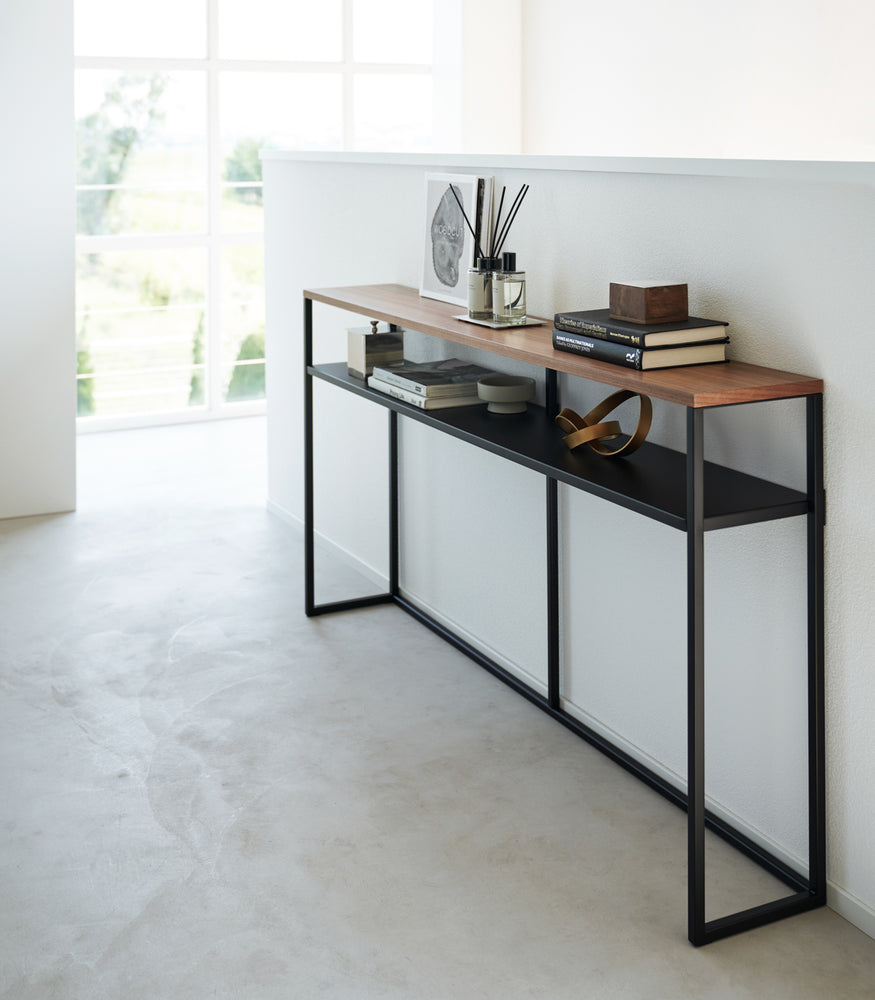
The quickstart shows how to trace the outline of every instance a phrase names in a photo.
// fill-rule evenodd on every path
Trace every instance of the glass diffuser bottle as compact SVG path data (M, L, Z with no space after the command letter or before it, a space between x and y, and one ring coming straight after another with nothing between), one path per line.
M526 321L526 272L516 270L516 253L506 251L502 256L502 267L492 274L492 296L493 322L502 325L524 325Z
M476 262L476 266L468 269L468 317L472 319L491 322L493 318L493 273L499 262L496 258L486 257L479 257Z

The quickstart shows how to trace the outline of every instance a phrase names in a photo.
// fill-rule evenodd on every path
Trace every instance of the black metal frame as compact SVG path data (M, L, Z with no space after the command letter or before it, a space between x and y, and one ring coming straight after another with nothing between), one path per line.
M757 516L733 514L705 517L704 410L688 406L686 432L686 514L682 529L687 532L688 791L676 787L564 710L561 703L560 593L558 483L567 480L558 469L544 470L546 485L547 633L547 696L542 695L401 595L399 585L398 412L423 420L423 413L393 399L366 390L363 383L344 386L389 408L389 588L387 593L330 603L315 603L313 425L313 376L344 385L343 379L313 366L313 301L304 297L305 568L305 612L312 616L388 603L397 605L537 706L682 809L688 814L688 934L691 944L698 946L826 904L825 708L824 703L824 523L822 395L806 396L807 478L805 500L791 498L757 512ZM809 844L808 875L800 874L705 807L704 540L705 530L802 513L807 516L808 722ZM792 893L775 901L709 921L705 917L705 829L712 831L788 886ZM559 409L557 372L547 369L546 412L554 415ZM451 427L442 428L467 441L471 433ZM505 455L504 450L474 439L481 446ZM646 513L679 527L677 523L643 508ZM622 497L618 502L637 510L640 506ZM591 489L597 495L614 496L598 488ZM538 468L536 464L517 457L516 461Z

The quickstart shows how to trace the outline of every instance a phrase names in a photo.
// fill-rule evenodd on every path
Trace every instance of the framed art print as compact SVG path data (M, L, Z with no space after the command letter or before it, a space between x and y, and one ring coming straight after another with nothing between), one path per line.
M467 306L467 271L474 263L477 246L484 243L491 216L492 178L467 175L428 173L425 178L425 227L422 277L419 295L453 303L463 307Z

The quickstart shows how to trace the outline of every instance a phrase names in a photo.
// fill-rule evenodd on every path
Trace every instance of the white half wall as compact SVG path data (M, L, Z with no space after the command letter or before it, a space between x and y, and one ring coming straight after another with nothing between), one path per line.
M64 0L32 0L0 4L0 134L4 146L0 164L0 189L3 193L0 214L0 286L3 309L0 324L0 518L73 510L75 503L75 468L76 366L74 324L74 210L73 35L72 5Z
M605 306L609 282L619 276L679 276L689 282L691 313L730 321L732 358L824 378L828 524L826 529L829 876L831 905L875 937L875 777L872 580L875 531L870 514L875 481L875 452L865 446L865 430L875 424L875 345L866 295L875 265L875 167L839 165L503 159L436 159L271 154L265 161L270 502L291 519L302 517L302 288L393 281L418 287L423 243L424 173L433 168L490 173L513 193L524 180L532 185L510 240L527 275L531 313ZM708 792L717 807L778 853L797 863L807 855L805 771L805 532L800 519L711 532L707 537ZM683 534L572 490L561 489L564 691L569 707L667 775L684 775L685 553ZM481 637L494 655L536 686L543 681L544 577L542 494L537 476L401 419L402 588L465 634ZM368 568L385 571L386 421L383 409L326 386L320 388L317 412L317 529ZM706 457L797 487L804 487L804 404L791 400L707 413ZM317 362L345 358L344 328L362 320L316 304ZM657 402L652 438L682 449L683 409ZM562 402L583 412L606 394L605 387L562 378ZM441 342L409 333L410 357L441 349ZM483 354L478 359L502 370L519 370L510 362ZM487 573L504 541L513 558ZM447 353L472 355L452 344Z

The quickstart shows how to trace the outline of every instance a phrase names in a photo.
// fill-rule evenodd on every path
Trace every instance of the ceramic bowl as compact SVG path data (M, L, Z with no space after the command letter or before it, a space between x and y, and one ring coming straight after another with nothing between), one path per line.
M477 387L479 397L488 403L487 411L495 413L516 413L525 412L527 408L526 402L534 397L535 384L532 378L508 375L493 375L484 377L478 380Z

